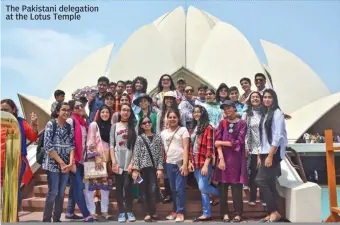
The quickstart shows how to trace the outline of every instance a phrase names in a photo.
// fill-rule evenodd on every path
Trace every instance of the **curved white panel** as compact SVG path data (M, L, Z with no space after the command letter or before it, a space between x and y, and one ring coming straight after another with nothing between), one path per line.
M30 115L33 111L37 114L38 120L38 129L39 131L43 129L50 118L50 113L51 115L50 109L53 102L54 101L42 99L38 97L34 96L30 96L22 94L18 94L18 97L20 102L24 117L29 121L30 121Z
M97 49L95 52L88 56L82 61L75 66L62 80L56 88L64 91L66 95L64 99L72 99L72 94L76 89L85 87L86 86L92 86L97 84L97 81L100 76L104 76L108 63L114 44L110 44L102 48ZM54 101L53 89L50 100Z
M187 13L186 28L186 68L191 69L189 70L194 70L195 64L203 46L205 42L208 38L211 31L215 23L206 15L200 10L194 7L190 6Z
M172 54L173 60L176 64L178 68L185 65L185 25L186 21L184 9L183 7L178 7L162 18L156 26L156 27L167 44L167 46Z
M216 17L202 10L199 10L206 15L211 21L213 24L214 25L222 21L220 20Z
M179 69L176 63L173 59L172 55L166 42L160 34L156 27L151 24L144 26L131 35L123 45L110 66L108 76L110 80L116 81L122 79L126 80L128 79L132 80L137 76L144 76L148 81L148 86L150 90L157 85L160 76L165 73L172 73Z
M259 72L264 73L264 70L256 54L246 38L234 27L227 23L220 22L214 26L207 41L206 41L195 65L194 72L206 79L216 88L217 88L220 83L224 82L229 86L237 86L241 90L239 83L239 80L243 77L252 77Z
M299 58L292 53L282 48L275 44L262 40L261 41L265 54L267 58L269 70L272 77L275 90L278 94L280 106L286 113L291 113L303 106L316 100L329 95L330 92L323 82L313 70Z
M303 134L316 122L324 115L334 107L340 103L340 92L331 95L315 101L297 110L290 114L293 118L290 120L286 120L286 125L288 140L292 143L296 142L299 137ZM282 100L280 103L281 104ZM339 114L340 116L340 111Z

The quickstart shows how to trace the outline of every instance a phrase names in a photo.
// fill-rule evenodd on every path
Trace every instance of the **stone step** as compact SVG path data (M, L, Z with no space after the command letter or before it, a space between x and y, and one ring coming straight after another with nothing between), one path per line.
M45 198L37 197L31 197L33 198L23 199L22 204L22 208L24 211L37 212L43 212L45 205ZM266 215L265 207L262 206L258 200L256 206L247 205L248 201L243 201L244 212L243 215L245 217L262 217ZM191 201L187 201L186 206L187 211L185 216L192 217L200 215L202 209L200 200L193 200ZM166 204L157 203L157 212L160 217L165 217L171 212L173 207L172 203ZM144 214L143 210L145 209L144 205L136 202L133 206L133 210L138 217L143 218ZM109 213L116 216L118 209L116 201L110 201L109 208ZM220 209L219 205L212 207L212 215L215 217L219 217L219 213ZM229 211L233 212L233 203L229 199L228 204ZM65 196L63 207L64 208L63 212L65 212L67 207L68 200ZM97 211L100 211L100 204L97 204ZM80 213L78 208L76 205L76 213Z
M38 185L33 187L33 196L36 197L46 197L46 196L48 192L48 185L44 184L42 185ZM191 190L186 190L186 199L189 200L194 200L201 199L201 194L199 190L197 189L189 189ZM116 189L114 186L112 190L110 193L110 199L115 199L116 193ZM243 200L248 200L248 193L250 193L246 190L243 190ZM65 192L65 197L68 197L69 193L69 188L67 185ZM228 200L232 200L232 194L230 190L228 192ZM161 187L162 192L164 191L164 187Z

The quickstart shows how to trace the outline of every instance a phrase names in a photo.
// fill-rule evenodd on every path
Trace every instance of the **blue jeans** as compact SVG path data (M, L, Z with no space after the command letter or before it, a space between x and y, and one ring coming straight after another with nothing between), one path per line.
M22 162L20 170L19 178L18 183L19 181L18 192L18 213L21 205L22 199L22 194L20 188L21 190L21 185L23 176L26 168L26 163L23 159Z
M85 198L83 191L83 179L84 169L83 165L79 164L78 164L76 168L76 172L74 175L71 171L69 175L70 179L70 185L68 201L68 205L66 213L72 215L74 214L75 208L75 204L77 204L84 218L85 218L91 215L90 214L87 208Z
M60 220L61 215L63 210L64 195L67 182L69 177L69 173L53 172L47 171L48 189L48 193L46 197L45 207L43 217L43 221L46 222L50 222L51 220L53 207L54 205L53 219L56 220Z
M202 176L201 173L201 168L199 169L195 169L194 174L195 177L197 181L199 189L201 193L202 203L202 215L207 218L212 216L211 215L210 199L209 195L219 196L219 192L218 189L210 185L209 182L210 177L212 174L212 167L210 164L208 167L208 172L207 176Z
M177 214L184 214L184 210L186 199L185 192L187 177L182 176L177 165L175 164L168 164L167 162L166 167L166 171L169 181L172 193L173 203L173 211Z

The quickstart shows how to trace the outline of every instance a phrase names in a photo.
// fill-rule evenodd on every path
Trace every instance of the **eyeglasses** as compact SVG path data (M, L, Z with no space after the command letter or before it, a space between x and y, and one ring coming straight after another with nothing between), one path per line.
M153 123L149 120L141 123L143 124L141 125L151 124Z
M232 123L230 123L229 126L228 134L229 132L231 134L233 132L233 128L234 124Z
M186 93L190 93L188 92L192 93L194 91L191 89L185 90Z

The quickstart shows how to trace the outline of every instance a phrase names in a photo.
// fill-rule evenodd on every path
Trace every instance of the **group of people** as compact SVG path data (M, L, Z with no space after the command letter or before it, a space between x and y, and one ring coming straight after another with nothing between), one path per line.
M175 84L171 76L166 74L160 77L156 94L152 97L147 94L147 79L137 76L133 81L110 83L107 77L99 77L97 84L98 91L92 95L65 101L65 94L61 89L55 92L56 101L51 108L51 120L46 124L43 140L44 153L41 167L47 172L48 188L43 217L43 222L60 222L66 185L70 179L69 197L66 218L71 219L83 218L85 222L94 222L97 218L94 200L94 190L101 190L101 213L104 218L109 219L109 195L115 185L118 210L118 222L137 221L133 211L132 189L133 183L138 183L145 213L144 221L151 222L158 219L156 205L161 197L159 179L164 179L165 191L162 198L173 204L173 210L165 219L184 222L187 178L193 175L201 192L202 204L202 214L192 220L195 222L212 220L211 205L220 204L220 214L223 222L241 222L243 210L243 188L248 185L250 193L248 204L255 206L258 186L262 204L266 206L268 214L261 222L278 222L281 218L277 206L278 195L275 182L280 174L280 161L284 159L287 140L285 125L285 115L279 107L278 99L274 90L266 88L266 77L261 73L257 73L254 80L258 90L252 91L250 78L242 78L239 83L244 91L241 96L236 86L228 87L224 82L216 89L201 84L198 88L198 96L193 96L194 88L181 77ZM7 99L1 101L1 109L17 115L18 110L13 101ZM37 116L32 113L32 127L29 131L35 135L31 139L37 139ZM234 217L228 207L228 188L231 188L234 207ZM95 170L105 175L94 177L91 171L85 169L89 165L95 165ZM83 217L74 214L75 204L79 207ZM89 110L89 116L85 111L86 106ZM83 193L83 181L86 185Z

